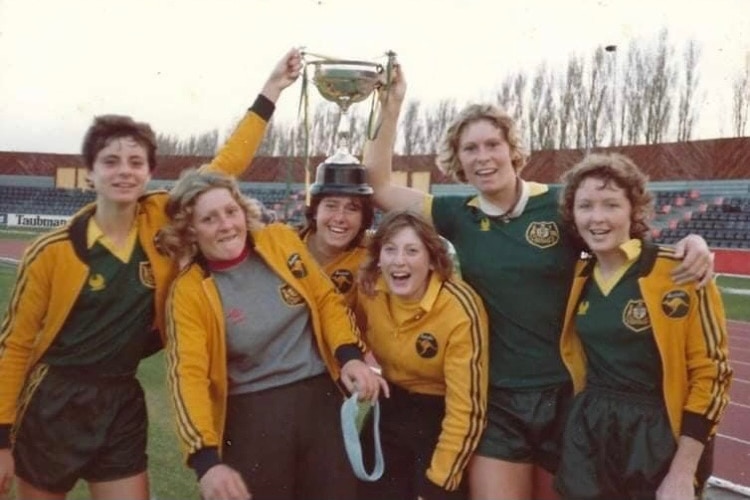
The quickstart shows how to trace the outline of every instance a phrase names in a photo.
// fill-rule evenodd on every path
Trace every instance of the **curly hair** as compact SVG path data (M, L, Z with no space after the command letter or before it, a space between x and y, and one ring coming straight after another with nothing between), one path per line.
M575 195L583 181L588 178L595 178L602 181L602 186L613 185L623 189L631 205L630 226L630 238L646 239L650 238L650 230L649 221L653 215L653 196L647 189L648 178L630 158L619 153L601 154L595 153L586 156L562 176L561 181L565 184L560 198L560 209L563 222L568 227L573 229L573 233L582 248L586 247L576 228L574 216Z
M449 279L454 271L453 261L448 252L448 248L430 223L419 214L409 210L389 212L383 219L374 234L370 239L368 245L368 257L362 266L358 277L359 285L364 292L371 295L374 293L375 284L380 274L379 261L381 251L384 245L393 238L397 233L406 228L412 228L425 246L434 272L443 280Z
M193 216L195 205L200 196L213 189L227 189L245 213L248 231L253 231L262 227L260 203L246 197L241 192L236 179L219 172L210 172L194 169L189 169L182 172L178 181L172 189L165 210L169 220L167 224L160 232L158 239L158 246L162 251L181 262L187 259L192 260L201 253L196 242L193 225Z
M155 135L150 125L144 122L136 122L130 116L109 114L95 117L92 123L85 134L82 145L82 155L87 169L92 170L98 153L108 145L110 141L117 138L130 137L146 150L149 168L152 173L157 164L156 157L157 144Z
M309 234L314 234L317 230L316 216L319 205L325 198L332 197L351 197L359 200L362 214L362 222L359 230L346 249L349 250L358 246L362 241L367 230L372 226L374 219L374 205L371 196L361 196L326 194L324 195L316 195L311 198L310 205L305 208L305 224L299 231L300 236L303 237Z
M473 123L484 120L491 123L502 132L509 146L512 166L518 174L526 164L528 152L523 145L520 132L513 118L497 106L490 104L472 104L462 110L446 130L439 145L435 162L440 171L459 182L466 183L466 176L463 168L458 158L459 141L466 126Z

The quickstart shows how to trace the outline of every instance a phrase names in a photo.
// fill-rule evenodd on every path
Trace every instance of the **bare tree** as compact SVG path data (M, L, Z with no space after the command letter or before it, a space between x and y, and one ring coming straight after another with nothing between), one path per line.
M631 145L641 143L645 121L645 104L642 93L644 88L647 84L648 77L645 56L643 50L636 41L632 41L628 48L627 63L625 67L622 90L622 104L620 118L620 132L621 144Z
M361 152L368 134L369 122L369 118L360 112L354 112L354 110L350 110L349 128L348 132L349 136L349 147L352 154L359 156Z
M403 142L402 153L407 156L424 152L424 144L425 138L424 123L420 121L420 102L416 100L410 100L407 104L401 125L401 129L403 136Z
M495 97L497 104L515 120L519 128L523 128L525 119L524 114L525 104L524 106L527 78L524 73L520 72L509 76L502 82L500 89L496 92Z
M693 128L697 119L698 113L694 105L696 91L699 83L699 76L697 72L697 67L701 53L701 48L695 40L691 39L687 43L683 51L684 72L680 84L680 89L678 113L677 136L677 141L687 141L691 139Z
M598 147L603 141L605 130L610 127L607 121L609 117L606 112L609 101L607 98L608 94L608 83L611 79L610 75L611 65L606 64L605 59L605 53L603 47L598 47L591 60L591 66L588 76L588 83L587 87L588 93L587 101L588 115L588 124L587 131L588 139L587 143L592 147Z
M286 131L284 126L277 125L276 121L272 118L269 122L266 128L263 139L256 153L256 156L273 156L276 154L280 141L282 141Z
M566 149L572 145L571 133L575 130L574 118L575 114L576 90L577 86L580 85L580 74L578 62L576 58L570 58L565 71L565 75L558 78L558 92L560 96L560 104L558 112L558 119L559 123L557 147L560 149Z
M210 156L216 153L218 145L218 129L214 130L195 135L192 135L185 139L182 139L177 136L159 133L156 137L157 149L160 155Z
M584 73L585 67L583 59L579 56L571 56L568 67L568 72L569 82L571 86L574 131L572 131L574 138L572 145L579 149L588 149L591 145L589 141L590 134L589 123L589 115L590 111L589 106L588 93L584 81Z
M554 94L554 83L555 79L552 73L544 63L537 67L536 72L532 80L531 93L528 116L529 146L531 150L550 149L554 147L557 130L557 112Z
M732 94L733 98L732 117L733 132L736 137L744 137L746 134L746 128L750 111L750 52L746 58L744 72L735 76L732 85Z
M644 88L643 98L646 105L645 138L645 144L653 144L661 142L669 128L672 109L672 99L671 94L675 84L676 74L673 58L674 50L668 43L668 31L664 28L658 36L654 51L647 59L648 80Z
M444 99L438 102L436 108L430 108L425 111L424 118L425 153L431 154L435 153L446 129L458 112L455 99Z

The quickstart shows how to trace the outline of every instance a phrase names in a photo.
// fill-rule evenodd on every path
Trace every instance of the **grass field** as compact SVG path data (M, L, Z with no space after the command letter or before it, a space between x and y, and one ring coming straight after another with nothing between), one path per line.
M165 365L163 351L141 362L138 376L145 390L149 417L149 433L148 450L152 497L156 499L183 499L199 497L195 475L185 466L174 429L172 408L165 383ZM0 264L0 308L4 315L15 276L15 268ZM90 497L84 483L80 482L67 498L82 500Z
M172 410L164 381L165 377L165 366L163 352L142 361L138 376L145 389L150 422L149 431L149 466L153 499L172 499L199 498L195 476L183 463L172 420ZM728 318L737 320L750 321L750 295L723 294ZM0 265L0 308L4 313L15 275L15 267ZM717 283L722 287L750 289L750 279L737 278L720 276ZM80 483L68 497L72 499L79 500L90 497L84 484Z

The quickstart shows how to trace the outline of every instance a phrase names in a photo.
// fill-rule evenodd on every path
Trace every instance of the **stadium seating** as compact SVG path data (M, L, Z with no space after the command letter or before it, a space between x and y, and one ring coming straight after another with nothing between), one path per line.
M95 198L94 192L75 189L63 189L39 187L0 185L0 213L21 213L47 215L70 215L87 203L92 202Z
M657 243L672 244L690 233L701 234L712 248L750 248L750 192L745 196L703 196L695 189L672 189L655 191L655 207L656 217L653 223L654 228L652 235ZM82 205L94 201L95 195L93 191L44 187L0 185L0 213L19 213L49 215L73 215ZM268 185L254 183L241 186L244 194L259 201L263 205L264 220L282 220L296 226L304 224L305 199L304 190L298 186ZM448 189L435 189L442 194L449 194ZM381 218L378 212L376 222Z
M699 234L705 238L711 247L720 248L750 248L750 196L744 197L717 197L706 202L699 197L692 199L691 208L686 210L681 217L676 215L670 210L665 211L659 209L661 201L666 204L675 199L660 193L657 199L657 221L667 219L666 224L659 230L655 240L660 243L672 244L688 234Z

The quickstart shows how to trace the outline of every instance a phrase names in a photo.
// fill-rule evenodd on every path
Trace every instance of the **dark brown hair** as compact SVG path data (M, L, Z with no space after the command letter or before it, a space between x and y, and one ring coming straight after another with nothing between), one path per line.
M122 115L103 115L96 117L84 136L82 147L82 154L86 167L91 170L99 152L107 146L112 139L129 137L146 149L149 169L152 173L156 166L156 137L150 125L144 122L136 122L131 117Z
M347 247L347 250L354 248L360 244L366 232L372 225L374 218L374 205L371 196L355 196L343 194L327 194L323 195L316 195L311 198L310 205L305 208L305 216L306 220L305 224L299 231L300 236L303 237L308 234L315 233L317 229L316 217L318 208L320 204L325 198L332 197L350 197L358 200L361 205L362 217L362 223L358 232Z
M647 191L648 178L629 157L616 153L608 154L589 154L562 176L562 181L565 185L561 194L560 208L563 221L576 237L580 245L585 246L577 232L574 217L574 207L575 195L581 184L586 178L595 178L602 181L602 187L613 185L623 189L632 207L631 216L630 238L647 239L650 235L649 221L653 214L653 195Z

